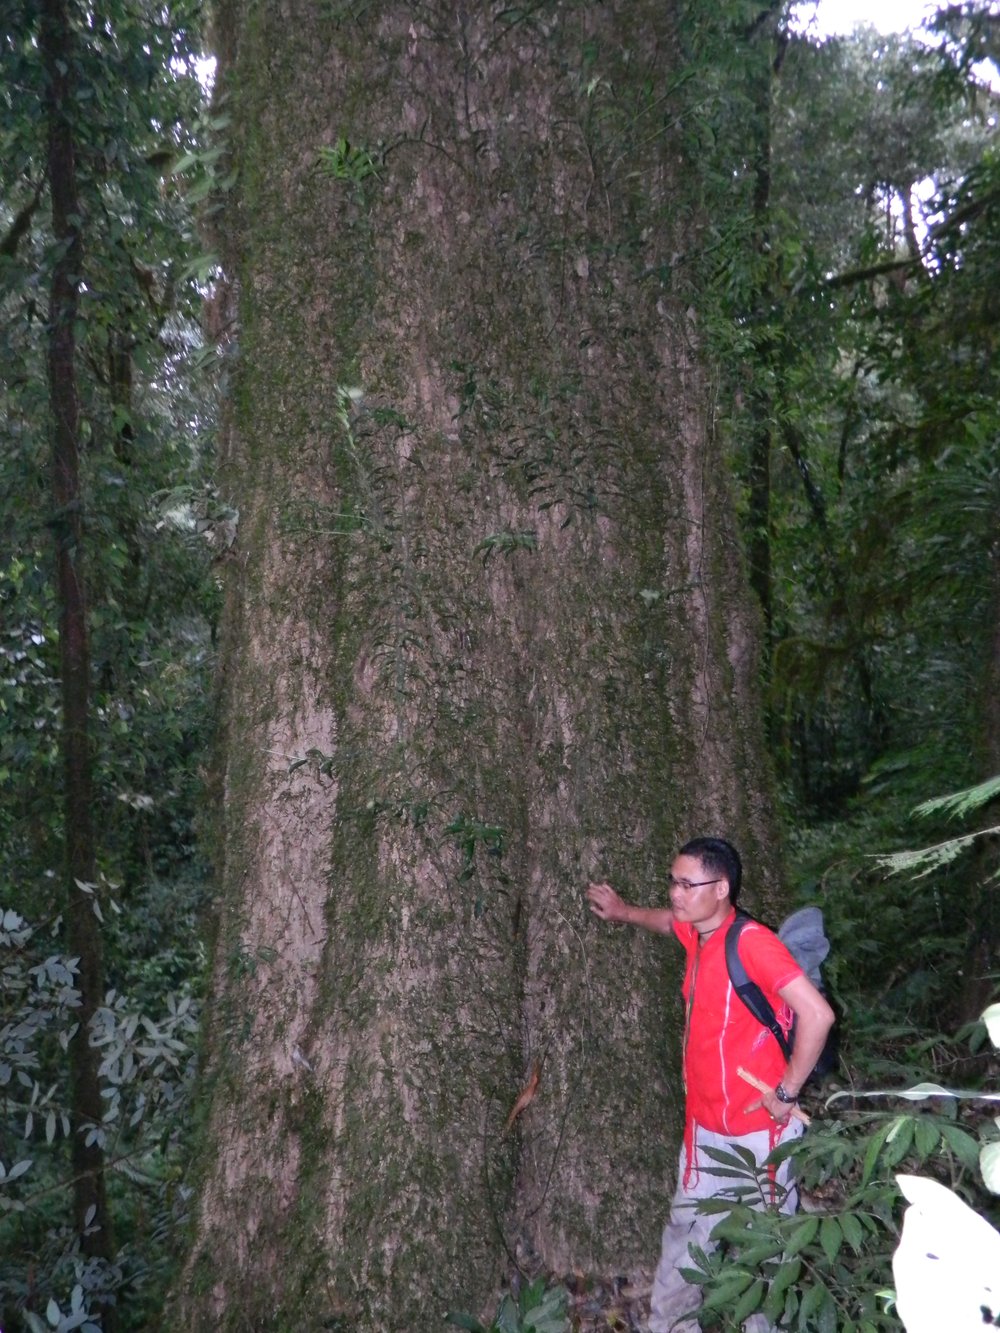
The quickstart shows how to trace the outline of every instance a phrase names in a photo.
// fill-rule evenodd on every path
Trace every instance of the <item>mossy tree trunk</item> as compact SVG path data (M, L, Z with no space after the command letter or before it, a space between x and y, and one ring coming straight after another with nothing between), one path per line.
M239 181L228 215L227 257L240 323L223 482L240 513L239 536L227 559L219 941L206 1055L206 1147L195 1243L171 1317L186 1328L433 1329L447 1307L483 1308L512 1264L626 1273L654 1262L681 1119L675 946L600 927L582 905L585 882L606 874L639 901L661 901L671 850L692 832L723 832L741 843L759 893L777 892L777 870L755 692L756 636L689 298L672 274L670 257L698 242L669 90L680 79L670 5L632 0L603 5L305 4L224 4L219 19ZM508 1131L504 1121L537 1062L538 1092Z
M77 330L83 238L77 171L76 115L78 106L77 61L70 12L62 0L45 0L38 35L46 72L47 166L55 254L50 281L47 361L51 435L52 530L55 538L55 583L59 612L59 651L62 712L60 734L64 787L66 939L69 951L77 959L78 1027L69 1049L72 1116L73 1217L83 1255L110 1261L116 1253L107 1196L103 1148L92 1131L102 1123L106 1109L98 1074L100 1055L89 1043L90 1025L105 996L101 932L92 901L97 879L93 811L89 641L84 552L85 539L80 472L80 410L77 374ZM108 1307L103 1314L106 1329L112 1328L114 1311Z
M1000 856L992 840L980 840L969 869L969 882L979 890L968 896L968 949L955 1019L956 1023L975 1021L996 997L996 973L1000 947L1000 912L995 887ZM977 715L981 722L977 759L981 778L988 779L1000 774L1000 527L998 523L991 548L992 615L987 634L987 657ZM979 826L990 827L1000 824L1000 799L996 799L980 812Z

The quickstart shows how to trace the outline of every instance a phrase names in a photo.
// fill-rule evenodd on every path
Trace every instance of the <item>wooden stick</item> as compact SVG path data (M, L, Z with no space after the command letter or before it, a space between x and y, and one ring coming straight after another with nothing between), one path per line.
M742 1079L762 1093L769 1092L773 1093L774 1089L744 1068L738 1066L737 1073ZM806 1125L811 1124L811 1117L795 1103L791 1107L791 1116Z

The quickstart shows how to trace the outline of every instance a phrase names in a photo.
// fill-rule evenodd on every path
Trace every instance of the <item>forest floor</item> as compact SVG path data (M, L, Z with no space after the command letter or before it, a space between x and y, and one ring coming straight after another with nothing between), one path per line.
M570 1278L565 1283L569 1292L569 1311L573 1333L643 1333L647 1326L651 1280L644 1283L617 1278L603 1285L590 1280Z

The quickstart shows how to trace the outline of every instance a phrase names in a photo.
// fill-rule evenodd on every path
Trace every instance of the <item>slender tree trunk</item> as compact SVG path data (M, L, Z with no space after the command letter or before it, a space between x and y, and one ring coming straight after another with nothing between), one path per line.
M984 725L982 736L982 765L988 777L1000 773L1000 525L999 523L992 542L992 623L982 700L982 710Z
M1000 911L996 902L995 883L1000 855L994 842L984 842L973 852L968 878L978 889L970 898L968 947L956 1017L957 1022L975 1021L990 1002L995 999L997 962L1000 951ZM980 771L984 779L1000 775L1000 530L998 526L992 545L992 621L987 640L987 658L979 710L982 725L979 735L978 756ZM978 815L985 826L993 826L1000 822L1000 800L995 800Z
M170 1319L192 1329L322 1326L408 1331L435 1325L446 1307L482 1308L509 1268L633 1272L654 1263L681 1124L679 962L674 944L600 927L583 908L585 882L608 874L633 898L660 902L672 849L693 831L721 831L743 846L759 901L780 892L756 695L757 641L721 456L711 432L691 294L663 276L694 227L666 89L676 74L672 8L661 3L423 6L386 2L361 6L227 5L220 16L241 184L229 218L228 257L242 319L223 469L241 524L229 567L222 687L224 710L220 926L209 1038L207 1152L194 1249ZM536 1067L538 1091L512 1124L508 1113Z
M79 463L79 422L75 332L82 253L80 205L77 188L73 120L74 49L68 15L62 0L44 0L40 30L48 82L48 172L56 255L52 272L49 315L48 370L53 429L52 484L59 612L66 855L67 937L68 951L79 959L77 983L81 996L78 1031L71 1044L72 1120L72 1154L75 1225L85 1254L110 1258L114 1252L105 1189L103 1153L97 1142L87 1143L87 1126L101 1124L104 1107L100 1094L96 1055L88 1043L90 1019L104 998L101 935L90 897L79 885L94 886L95 876L89 725L89 657L83 565L83 533Z
M777 422L780 364L780 332L776 324L780 302L771 238L773 81L783 53L777 32L781 5L772 3L762 10L747 33L746 61L750 86L750 134L749 153L753 174L752 202L754 279L750 313L755 335L756 357L749 389L749 430L747 474L748 513L747 546L750 583L763 611L765 634L765 662L770 660L773 616L771 540L771 473Z

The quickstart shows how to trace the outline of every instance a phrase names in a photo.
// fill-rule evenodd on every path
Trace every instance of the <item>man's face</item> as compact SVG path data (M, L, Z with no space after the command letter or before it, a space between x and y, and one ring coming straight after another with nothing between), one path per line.
M712 921L716 916L720 922L729 911L729 885L727 880L718 876L716 872L706 869L699 858L682 854L676 858L671 866L670 895L671 907L677 919L697 925Z

